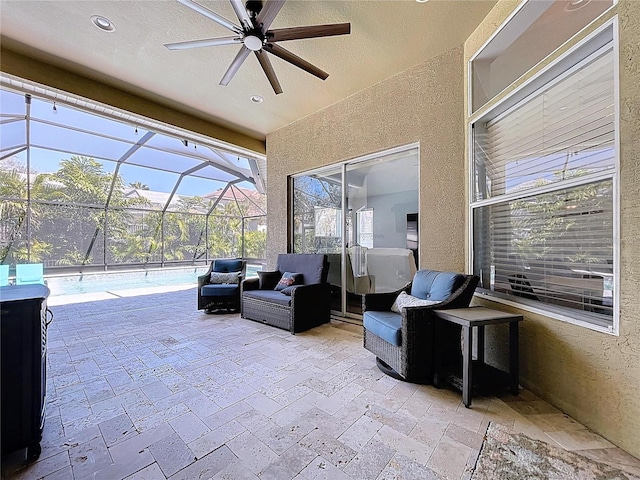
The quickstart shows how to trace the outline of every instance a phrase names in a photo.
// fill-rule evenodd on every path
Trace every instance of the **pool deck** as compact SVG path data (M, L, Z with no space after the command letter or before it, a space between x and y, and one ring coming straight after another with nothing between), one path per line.
M138 296L180 291L198 288L193 283L186 284L158 286L128 289L111 290L100 292L77 294L53 295L48 298L47 303L48 306L59 306L64 305L115 299L116 298L133 297Z

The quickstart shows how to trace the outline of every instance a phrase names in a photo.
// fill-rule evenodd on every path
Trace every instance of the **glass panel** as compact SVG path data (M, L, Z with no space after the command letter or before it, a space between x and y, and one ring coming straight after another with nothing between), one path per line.
M347 274L354 284L348 281L347 286L349 293L356 294L355 301L348 301L357 309L361 303L360 295L372 292L390 292L400 289L412 280L417 267L417 262L412 249L407 248L408 234L407 216L418 214L418 156L417 149L410 150L347 165L347 182L348 186L347 207L356 229L354 238L363 242L350 245Z
M613 5L613 0L576 0L568 1L540 0L530 0L499 32L472 61L472 110L475 111L513 82Z
M610 48L599 55L595 55L588 63L550 86L544 88L537 94L517 104L506 113L488 122L481 121L474 124L474 142L476 188L475 199L480 200L506 193L519 192L572 178L615 168L615 145L613 53Z
M395 291L411 281L417 268L417 258L414 254L415 238L410 236L407 220L408 215L418 218L418 152L416 148L405 151L348 163L346 167L347 203L343 210L342 197L341 165L292 179L293 203L294 253L326 253L330 262L328 280L332 287L332 309L347 314L362 314L362 294ZM345 268L346 284L343 284L342 264ZM343 236L347 249L343 261ZM409 249L407 241L414 241Z
M140 210L111 209L108 213L108 227L107 262L114 264L147 263L161 263L161 254L162 224L161 220L162 216L160 212L155 212Z
M336 168L308 176L301 176L293 179L293 205L294 253L340 253L342 244L341 235L341 222L342 194L340 169Z
M45 266L63 266L100 265L104 263L104 209L78 207L67 205L55 205L32 203L32 260L44 261ZM33 251L34 247L42 251L41 255Z
M613 310L613 185L611 179L572 188L474 209L474 272L482 277L480 287L525 301L538 301L553 305L595 313L610 324Z

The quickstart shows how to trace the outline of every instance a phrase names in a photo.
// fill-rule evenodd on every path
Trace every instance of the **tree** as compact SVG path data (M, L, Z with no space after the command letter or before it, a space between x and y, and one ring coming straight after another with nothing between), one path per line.
M129 186L135 189L144 190L149 190L149 187L145 184L139 181L137 181L129 183Z

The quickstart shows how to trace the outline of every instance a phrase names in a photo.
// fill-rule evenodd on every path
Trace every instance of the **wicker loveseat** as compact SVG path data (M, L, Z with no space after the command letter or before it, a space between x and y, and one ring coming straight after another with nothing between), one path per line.
M293 334L304 331L330 321L330 286L327 282L327 278L329 265L326 256L322 254L279 254L277 261L276 272L259 272L259 278L248 278L242 282L241 305L241 316L245 318L288 330ZM275 284L285 272L302 274L298 279L298 284L294 285L287 290L288 295L274 289Z
M445 338L434 339L434 310L439 309L461 308L468 307L479 280L477 276L429 270L419 270L415 275L412 282L402 289L392 293L366 294L363 299L364 347L376 355L378 364L381 370L397 378L418 383L433 383L434 341L451 343L451 339L457 335L459 345L459 326L457 331L444 328L440 331ZM425 301L431 305L409 306L400 309L401 313L391 311L392 306L402 291L412 296ZM416 299L410 297L410 301L417 303Z

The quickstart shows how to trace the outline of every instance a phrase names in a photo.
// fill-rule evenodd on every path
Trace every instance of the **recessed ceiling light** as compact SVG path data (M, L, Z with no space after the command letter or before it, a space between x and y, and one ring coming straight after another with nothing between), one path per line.
M590 0L569 0L566 5L565 8L566 11L574 11L584 7L592 1Z
M258 95L254 95L250 97L251 101L255 103L261 103L265 100L264 99L262 96Z
M429 1L430 0L416 0L417 3L425 3Z
M102 16L95 15L91 17L92 23L99 29L107 32L111 32L115 31L115 27L113 23L108 19Z

